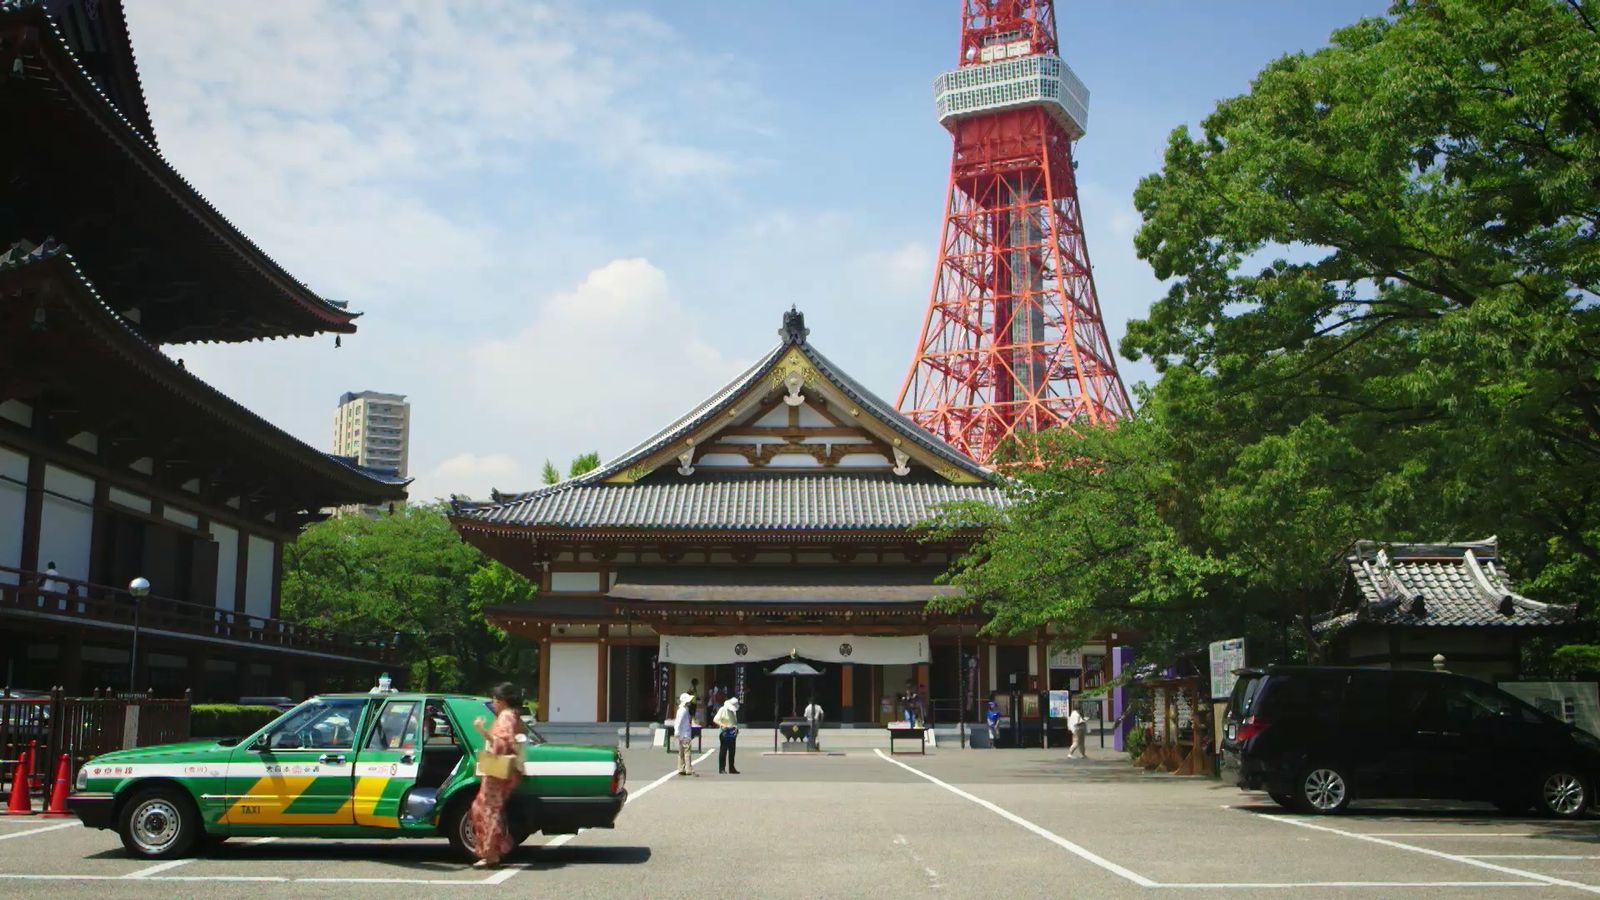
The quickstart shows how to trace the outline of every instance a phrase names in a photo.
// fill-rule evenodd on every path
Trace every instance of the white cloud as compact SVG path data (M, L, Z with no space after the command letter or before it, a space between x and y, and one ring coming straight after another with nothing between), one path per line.
M424 502L447 497L453 494L465 494L477 498L487 497L492 488L509 491L527 490L534 486L532 473L525 467L524 462L504 453L485 454L461 453L445 459L425 473L417 476L410 489L410 496L414 502Z

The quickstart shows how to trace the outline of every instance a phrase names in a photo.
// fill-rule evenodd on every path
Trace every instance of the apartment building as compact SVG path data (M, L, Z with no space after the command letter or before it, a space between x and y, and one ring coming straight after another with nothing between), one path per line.
M335 413L333 453L350 458L358 464L376 470L391 470L400 477L407 477L409 470L409 439L410 407L404 395L370 391L343 393ZM346 512L360 511L372 515L387 511L387 507L352 506L340 510Z

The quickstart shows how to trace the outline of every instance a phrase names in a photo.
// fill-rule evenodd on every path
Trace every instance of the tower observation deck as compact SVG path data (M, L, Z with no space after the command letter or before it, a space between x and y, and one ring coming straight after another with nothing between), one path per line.
M1052 0L964 0L959 66L935 78L937 119L952 134L954 146L945 219L933 291L915 355L900 396L899 407L917 423L983 464L1038 463L1026 435L1055 427L1109 424L1132 410L1103 326L1083 232L1071 147L1087 131L1089 91L1059 55Z

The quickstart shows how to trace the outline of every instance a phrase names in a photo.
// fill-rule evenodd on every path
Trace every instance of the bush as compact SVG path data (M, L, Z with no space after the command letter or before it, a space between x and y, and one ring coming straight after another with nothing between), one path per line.
M1600 671L1600 645L1586 644L1572 644L1557 648L1551 656L1551 670L1557 678L1565 680L1578 680L1594 678Z
M197 738L243 737L251 734L281 715L281 710L267 706L247 706L232 704L198 704L191 707L191 736Z
M1148 735L1143 727L1136 725L1128 734L1125 743L1125 747L1130 757L1136 758L1142 754L1148 741Z

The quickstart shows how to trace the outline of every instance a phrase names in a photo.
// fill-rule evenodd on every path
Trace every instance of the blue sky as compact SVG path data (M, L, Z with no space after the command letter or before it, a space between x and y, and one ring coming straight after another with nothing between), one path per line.
M412 468L419 497L532 487L541 462L595 449L608 458L677 416L770 347L783 309L799 305L821 350L891 401L900 386L925 309L951 146L932 114L931 79L955 62L959 3L927 0L642 3L277 0L270 4L177 0L127 0L135 47L162 149L179 170L273 257L320 292L366 312L360 332L336 351L331 337L244 346L168 348L195 372L313 445L327 448L337 395L362 388L406 393L413 403ZM1384 10L1383 0L1128 0L1068 3L1057 2L1063 56L1092 91L1089 131L1076 151L1090 253L1112 343L1163 291L1130 244L1139 222L1130 197L1139 179L1157 170L1170 129L1198 121L1276 56L1322 46L1333 29ZM1121 363L1128 383L1153 377L1147 364Z

